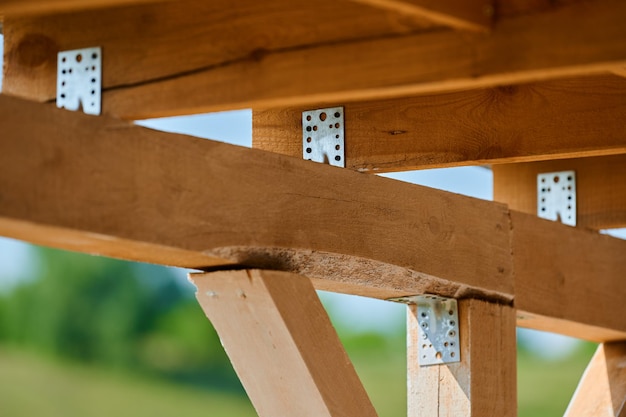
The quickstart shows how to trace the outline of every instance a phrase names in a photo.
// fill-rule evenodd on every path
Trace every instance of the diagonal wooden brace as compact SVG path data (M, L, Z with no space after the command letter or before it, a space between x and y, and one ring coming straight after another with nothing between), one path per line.
M626 341L600 344L584 374L566 412L564 417L626 417Z
M290 273L254 270L212 272L207 274L192 274L191 279L197 286L197 299L217 331L238 375L260 417L281 416L304 416L319 417L326 416L365 417L377 415L309 279Z

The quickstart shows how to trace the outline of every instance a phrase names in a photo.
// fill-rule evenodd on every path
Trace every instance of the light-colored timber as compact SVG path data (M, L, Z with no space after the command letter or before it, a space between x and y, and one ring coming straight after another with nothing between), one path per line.
M161 7L146 20L142 11L136 17L114 14L116 32L105 23L113 18L100 13L91 20L75 15L75 22L64 20L6 19L5 92L41 101L54 99L56 53L59 48L89 46L96 40L104 50L104 112L132 119L249 107L260 108L297 106L317 103L359 101L538 81L557 78L599 74L626 64L626 27L623 23L626 12L626 3L620 0L595 0L570 3L549 10L501 19L489 34L475 34L447 29L425 31L404 26L406 35L385 29L362 18L363 6L350 2L334 3L337 12L323 15L328 28L311 31L301 24L298 14L280 13L287 27L268 21L267 3L243 10L239 17L223 22L235 36L226 36L218 24L209 24L204 16L199 26L193 23L193 13L180 14ZM209 34L220 29L204 53L197 46L206 35L194 36L196 31ZM357 7L356 13L342 12L348 4ZM385 16L380 10L371 8L375 16ZM161 36L151 36L161 30Z
M513 303L525 315L542 315L538 327L564 322L557 330L561 333L602 342L626 337L626 325L615 308L626 308L619 300L626 298L622 275L626 267L626 242L589 231L576 229L510 211L503 205L270 153L185 136L154 131L106 117L93 117L4 96L0 98L0 125L4 126L0 149L0 235L56 247L140 261L203 269L234 265L294 272L313 278L316 288L380 298L427 293L459 298L477 297L507 304ZM550 297L557 293L558 304Z
M494 164L626 153L626 138L624 121L626 117L626 80L613 75L606 75L529 84L379 101L345 103L346 167L363 172L377 173L394 171L467 165ZM302 156L302 132L301 113L310 107L294 107L282 109L253 110L253 147L296 157ZM510 208L519 209L513 203Z
M626 417L626 341L607 343L599 345L597 350L586 370L565 414L565 417Z
M434 22L440 24L463 30L482 31L486 31L490 28L494 12L494 7L493 2L486 0L351 0L383 9L395 11L404 15L421 17Z
M533 214L537 214L537 174L570 170L574 170L576 174L576 184L577 226L595 229L604 229L626 227L626 194L625 190L626 178L626 155L607 156L558 160L493 166L494 190L494 200L505 203L513 210ZM620 124L623 131L622 138L626 139L625 113L621 118L615 119L616 126Z
M191 278L197 287L197 298L206 315L214 326L240 380L260 417L287 416L337 417L373 417L377 415L309 279L288 273L271 271L246 270L216 272L208 274L192 274Z
M408 417L441 417L456 416L473 417L492 416L513 417L517 415L517 395L515 311L510 307L471 299L459 300L459 334L461 346L461 362L421 367L419 363L418 344L423 343L419 338L416 306L412 305L407 308L407 357L408 379Z

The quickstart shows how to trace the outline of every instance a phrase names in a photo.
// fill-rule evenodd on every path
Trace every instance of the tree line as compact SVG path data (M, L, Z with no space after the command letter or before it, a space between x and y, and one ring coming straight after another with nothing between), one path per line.
M130 369L209 387L241 391L241 387L224 352L217 335L195 300L192 286L176 278L170 269L158 266L128 262L44 248L33 248L33 260L37 265L35 274L0 296L0 344L31 350L51 356L111 367Z

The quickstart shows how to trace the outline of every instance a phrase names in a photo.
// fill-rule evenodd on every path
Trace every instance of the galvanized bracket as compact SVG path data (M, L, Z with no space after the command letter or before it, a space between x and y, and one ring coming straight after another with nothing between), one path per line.
M102 52L100 46L82 49L58 52L57 73L57 95L56 99L57 107L75 111L80 110L81 104L84 113L98 116L101 112L101 84L102 62Z
M340 167L345 167L344 124L344 107L327 108L302 112L303 152L304 159Z
M576 226L577 213L576 210L576 180L575 171L560 171L562 172L543 173L537 175L537 213L539 217L555 221L559 220L564 224L572 226Z
M457 300L431 295L418 295L391 299L389 300L409 304L417 304L417 320L419 324L418 333L418 350L420 366L425 366L457 362L461 361L460 354L458 309Z

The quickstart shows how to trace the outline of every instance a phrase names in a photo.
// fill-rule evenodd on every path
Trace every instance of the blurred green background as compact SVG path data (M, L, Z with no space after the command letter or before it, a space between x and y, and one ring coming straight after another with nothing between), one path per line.
M0 416L19 417L140 416L252 416L256 415L229 363L215 332L194 299L193 287L171 269L149 265L125 262L31 246L29 252L30 266L21 272L1 272L0 281L13 284L1 286L0 297ZM345 346L380 416L406 416L405 371L406 367L404 320L392 320L384 331L364 330L340 320L341 309L337 297L321 296ZM547 358L535 355L528 341L518 345L519 416L537 417L562 415L581 375L595 348L593 344L581 342L567 352Z

